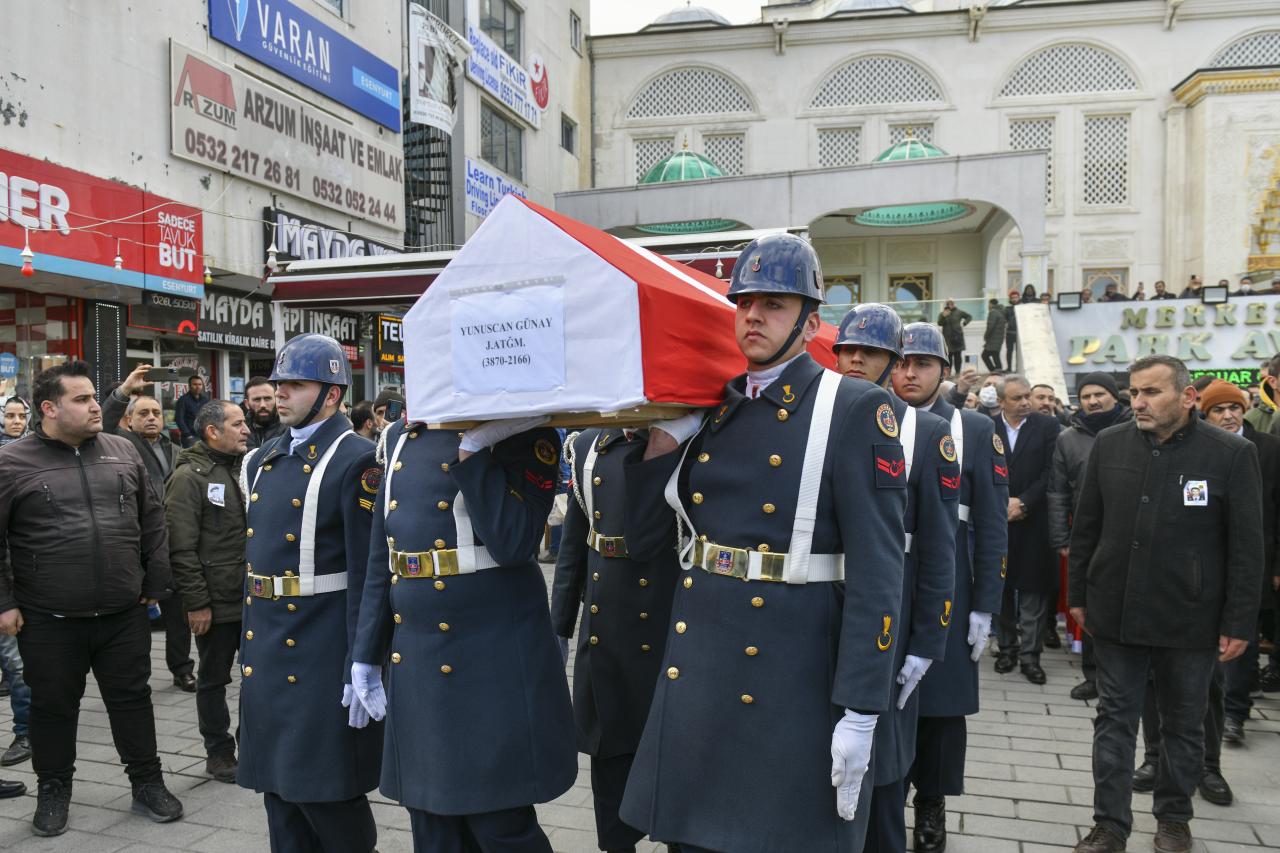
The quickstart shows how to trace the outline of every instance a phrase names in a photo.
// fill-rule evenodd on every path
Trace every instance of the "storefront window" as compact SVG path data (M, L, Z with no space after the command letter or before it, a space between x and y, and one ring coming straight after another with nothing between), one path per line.
M160 365L194 369L205 381L205 394L210 393L209 389L217 386L212 382L214 351L197 348L194 340L178 339L167 336L160 339ZM154 387L162 408L166 430L176 436L177 428L174 413L174 408L177 398L186 393L189 385L185 382L157 383Z
M78 354L80 333L79 308L76 299L0 288L0 393L5 397L16 395L30 400L35 377L45 369L65 362Z

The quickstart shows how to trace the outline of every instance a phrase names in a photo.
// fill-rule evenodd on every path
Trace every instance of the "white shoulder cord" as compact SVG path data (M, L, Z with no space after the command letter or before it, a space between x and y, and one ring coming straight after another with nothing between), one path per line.
M917 421L917 410L908 404L902 420L900 432L900 441L903 448L905 463L905 474L908 482L912 468L915 445L915 437Z

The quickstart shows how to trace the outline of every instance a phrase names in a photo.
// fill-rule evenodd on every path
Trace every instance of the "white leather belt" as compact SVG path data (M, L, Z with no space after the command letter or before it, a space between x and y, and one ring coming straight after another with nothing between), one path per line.
M970 505L960 504L958 506L958 516L959 520L967 523L970 519Z

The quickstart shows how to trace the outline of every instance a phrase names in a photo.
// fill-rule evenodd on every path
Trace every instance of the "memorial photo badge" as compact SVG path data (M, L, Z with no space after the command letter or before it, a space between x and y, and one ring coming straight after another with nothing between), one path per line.
M1187 480L1183 486L1183 502L1184 506L1208 506L1209 498L1209 490L1207 481L1203 480Z

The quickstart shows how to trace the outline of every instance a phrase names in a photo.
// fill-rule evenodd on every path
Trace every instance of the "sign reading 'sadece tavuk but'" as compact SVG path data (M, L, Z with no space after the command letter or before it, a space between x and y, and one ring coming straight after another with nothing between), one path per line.
M273 87L171 40L171 152L178 157L201 163L271 188L399 231L403 226L403 151L399 144L392 145L357 130Z

